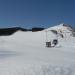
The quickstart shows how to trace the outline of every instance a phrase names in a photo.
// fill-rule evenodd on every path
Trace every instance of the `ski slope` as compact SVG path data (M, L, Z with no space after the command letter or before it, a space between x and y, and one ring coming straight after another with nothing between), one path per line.
M68 37L61 38L59 35L58 40L59 41L58 45L52 48L47 48L45 44L47 38L46 37L46 30L51 30L51 28L41 31L35 32L27 31L29 32L25 32L19 31L10 36L0 36L0 75L75 75L75 37L69 36L71 35L65 35ZM61 24L59 27L59 25L55 27L52 28L56 29L59 28L60 30L61 25L62 27L63 29L63 26ZM54 39L53 35L50 31L51 41L53 37L53 39ZM48 40L50 38L49 36Z

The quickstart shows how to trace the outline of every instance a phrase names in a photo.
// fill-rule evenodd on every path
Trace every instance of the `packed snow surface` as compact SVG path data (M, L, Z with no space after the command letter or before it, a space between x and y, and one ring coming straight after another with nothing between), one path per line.
M25 32L19 31L10 36L0 36L0 75L75 75L75 37L73 37L69 35L68 35L63 38L62 38L58 36L58 41L59 41L58 45L52 48L47 48L45 44L47 40L47 38L49 39L50 37L50 40L54 39L54 37L51 31L48 38L47 36L46 38L46 31L50 29L50 30L53 29L57 29L59 27L64 27L61 25L59 26L57 26L53 28L49 28L49 29L37 32ZM54 36L57 38L57 35Z

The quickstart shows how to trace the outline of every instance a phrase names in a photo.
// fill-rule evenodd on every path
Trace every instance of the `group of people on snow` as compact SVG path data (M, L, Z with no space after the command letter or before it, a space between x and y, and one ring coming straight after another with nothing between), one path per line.
M46 47L54 47L58 44L58 40L56 39L53 40L48 42L46 42Z

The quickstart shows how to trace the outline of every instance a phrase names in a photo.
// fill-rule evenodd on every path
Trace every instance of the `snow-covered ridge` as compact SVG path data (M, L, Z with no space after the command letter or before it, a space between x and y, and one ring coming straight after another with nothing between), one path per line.
M75 37L74 37L67 35L69 33L67 32L63 32L59 31L63 34L67 36L64 37L65 38L57 37L58 31L59 30L64 29L65 31L67 30L69 31L66 27L62 25L57 25L59 26L55 26L42 31L35 32L27 31L28 32L18 31L13 34L14 35L8 36L0 36L0 75L75 75ZM48 48L46 46L46 31L51 31L47 34L49 35L48 39L51 40L58 38L58 42L60 46L56 47ZM53 31L54 29L55 31L56 29L57 33Z
M65 29L69 30L72 29L73 30L75 28L71 28L73 27L67 24L60 24L55 26L54 26L47 29L47 30L51 29L60 30L58 29L67 30Z
M54 26L47 29L48 30L57 30L59 33L59 31L66 32L74 31L74 30L70 25L64 24L61 24Z
M57 32L58 34L62 34L64 37L65 35L70 36L75 36L75 29L70 26L71 25L64 24L61 24L54 26L47 29L46 30L46 31L50 31L53 30ZM68 34L69 35L67 35L67 34Z

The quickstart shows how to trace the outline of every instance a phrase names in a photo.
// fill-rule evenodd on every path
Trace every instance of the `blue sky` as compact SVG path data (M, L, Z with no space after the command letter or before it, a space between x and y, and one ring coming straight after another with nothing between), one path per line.
M74 26L75 28L74 24L75 26L75 0L0 0L0 27L8 27L19 26L27 28L36 27L47 27L45 28L52 26L62 23L70 24Z

